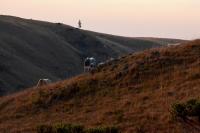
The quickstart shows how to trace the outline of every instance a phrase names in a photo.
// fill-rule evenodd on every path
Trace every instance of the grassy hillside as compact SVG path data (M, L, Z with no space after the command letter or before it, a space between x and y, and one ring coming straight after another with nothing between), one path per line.
M40 78L48 78L55 81L68 78L81 73L83 70L82 66L84 58L88 56L92 56L96 58L100 62L105 60L111 57L115 58L131 52L135 52L154 47L159 47L163 45L161 43L149 40L133 38L120 37L108 35L82 30L69 26L59 23L53 23L31 20L8 16L0 16L0 86L0 95L21 90L21 89L29 87L34 86ZM178 42L182 40L175 40L171 39L171 41ZM168 42L169 40L165 41Z
M162 133L167 132L177 133L184 132L199 132L199 123L195 120L192 122L176 121L172 120L170 112L172 104L176 102L183 102L193 98L199 98L200 94L200 39L177 46L173 46L166 48L157 48L138 53L128 55L113 61L95 70L93 74L83 74L73 78L47 86L42 87L38 89L34 88L12 95L0 98L0 131L14 132L18 131L25 132L35 132L36 127L41 124L52 124L60 122L81 124L89 128L99 126L116 126L124 133L131 133L158 132Z

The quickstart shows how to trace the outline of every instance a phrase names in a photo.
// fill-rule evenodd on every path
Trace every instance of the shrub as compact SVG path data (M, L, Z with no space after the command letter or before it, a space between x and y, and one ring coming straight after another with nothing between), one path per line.
M192 99L188 101L187 100L186 106L187 114L188 116L192 116L196 114L195 110L196 106L195 108L197 101L196 99Z
M184 104L176 103L172 105L172 112L171 112L173 116L173 118L178 118L179 117L183 119L185 119L187 114L186 112L186 108Z
M53 131L53 127L50 125L39 125L38 127L37 125L36 131L37 129L37 133L56 133Z
M74 133L83 133L84 131L84 127L81 125L71 125L71 132Z
M177 103L172 105L172 114L174 118L178 118L177 117L185 119L188 117L198 117L200 122L200 100L194 99L192 99L190 100L185 103Z
M57 133L66 133L70 132L70 130L68 126L64 124L60 123L61 124L56 124L54 127L54 128L56 132Z
M195 116L199 117L199 121L200 119L200 101L199 101L195 99L191 99L193 100L189 100L186 104L187 115L192 117Z
M93 128L87 129L85 133L120 133L119 129L115 127L96 127L98 128Z
M50 125L39 125L37 128L37 133L83 133L84 131L84 127L80 125L76 125L68 124L58 123L60 124Z
M55 133L83 133L84 127L80 125L65 124L59 123L61 124L57 124L54 126L54 130L57 132Z
M79 125L68 124L58 123L59 124L51 125L41 125L37 126L37 133L120 133L118 128L114 127L101 127L93 128L85 129L83 126Z

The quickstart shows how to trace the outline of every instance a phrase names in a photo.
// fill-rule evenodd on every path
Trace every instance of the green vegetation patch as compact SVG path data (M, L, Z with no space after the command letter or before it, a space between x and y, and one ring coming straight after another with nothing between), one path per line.
M118 128L114 127L98 127L96 128L91 128L87 129L84 133L120 133Z
M198 117L200 122L200 100L198 99L199 100L195 99L192 99L190 100L185 103L176 103L172 105L172 108L171 113L174 119L180 118L185 120L189 117Z
M37 126L37 133L120 133L119 129L118 128L113 126L111 127L103 127L89 128L85 128L85 127L81 125L67 124L61 123L57 123L59 124L49 125L41 125Z

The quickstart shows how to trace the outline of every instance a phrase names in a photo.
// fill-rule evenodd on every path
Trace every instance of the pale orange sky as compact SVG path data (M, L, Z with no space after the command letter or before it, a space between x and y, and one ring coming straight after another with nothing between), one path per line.
M165 37L172 38L193 39L200 38L200 0L0 0L0 14L6 15L10 15L54 22L61 22L73 26L77 26L78 19L82 20L84 29L113 34L118 35L128 36L135 37Z

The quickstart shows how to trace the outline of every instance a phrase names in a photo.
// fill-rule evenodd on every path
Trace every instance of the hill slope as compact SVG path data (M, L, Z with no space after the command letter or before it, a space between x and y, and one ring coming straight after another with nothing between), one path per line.
M105 125L114 125L119 127L124 132L128 133L155 132L159 133L170 132L176 133L185 132L199 132L199 123L196 125L178 122L172 120L170 114L171 105L176 102L183 101L193 98L198 98L200 95L200 39L180 46L173 46L166 48L154 49L139 53L131 54L120 59L115 60L99 68L92 74L84 74L71 79L40 88L39 89L33 88L17 94L0 98L0 131L14 132L18 131L25 132L34 132L35 128L38 124L62 122L71 123L79 123L89 127Z
M59 23L51 23L31 20L8 16L0 16L0 85L0 95L10 92L18 91L21 89L35 85L40 78L48 78L54 81L67 78L81 73L83 70L82 66L84 58L88 56L92 56L96 58L100 62L105 60L111 57L115 58L128 53L161 46L159 42L148 40L141 39L120 37L108 35L81 30ZM172 41L175 43L181 40L174 40L170 39L165 42Z

